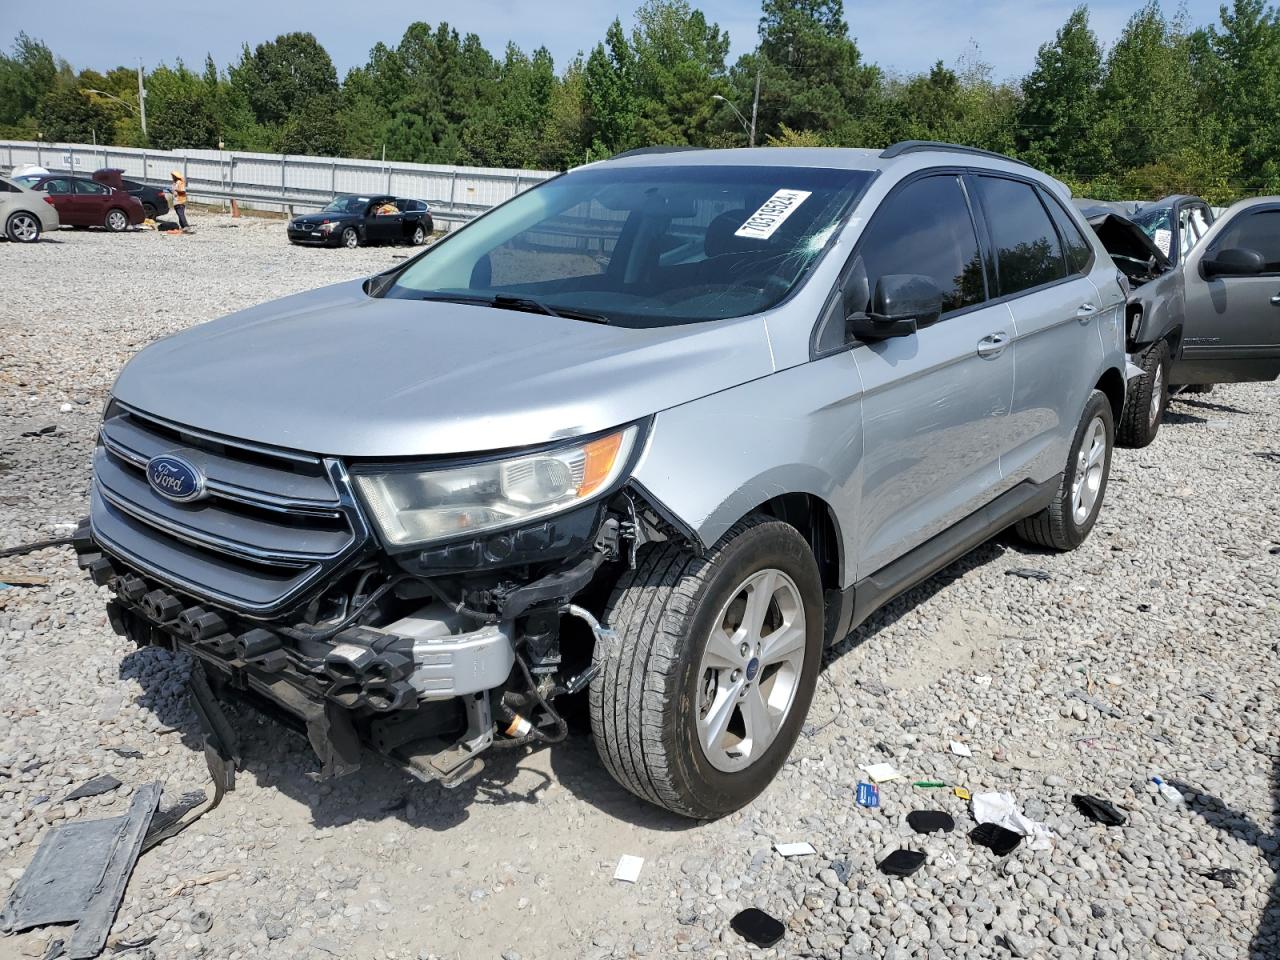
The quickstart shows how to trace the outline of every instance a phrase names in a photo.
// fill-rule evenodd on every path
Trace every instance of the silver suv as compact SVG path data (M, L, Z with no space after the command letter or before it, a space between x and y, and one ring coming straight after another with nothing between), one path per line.
M997 154L914 141L885 149L644 150L578 169L521 194L392 271L252 308L166 339L135 356L116 381L95 454L91 517L77 539L83 567L113 590L111 624L134 640L190 651L216 697L243 697L304 727L329 776L351 771L371 749L423 779L456 785L479 771L486 749L564 739L566 707L584 700L600 755L616 780L639 796L689 817L714 818L745 805L771 781L793 746L811 701L824 648L889 600L1007 526L1039 546L1070 550L1088 535L1104 500L1116 419L1125 399L1124 291L1105 251L1055 180Z

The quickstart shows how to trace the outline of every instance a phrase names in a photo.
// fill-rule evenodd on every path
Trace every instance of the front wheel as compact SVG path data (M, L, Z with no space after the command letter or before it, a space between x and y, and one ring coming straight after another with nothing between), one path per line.
M105 220L105 225L107 229L113 232L121 232L127 229L129 225L129 221L128 217L124 211L118 208L114 208L107 212Z
M794 527L764 516L741 521L701 558L672 542L646 549L636 569L623 575L610 601L607 619L618 635L612 645L599 644L595 655L600 667L590 688L591 723L597 750L614 779L636 795L682 815L705 820L723 816L749 803L773 780L796 741L809 708L820 667L823 635L821 579L810 546Z
M360 243L358 231L353 227L346 227L341 234L341 242L343 246L349 249L354 249L358 247Z
M1161 341L1152 345L1142 354L1140 364L1144 373L1127 392L1122 415L1116 430L1116 440L1119 445L1131 448L1140 448L1149 445L1158 433L1168 401L1168 390L1167 375L1170 359L1167 342Z
M1101 391L1094 389L1090 395L1074 436L1060 485L1048 507L1037 514L1019 522L1015 531L1025 540L1039 546L1064 551L1074 549L1086 539L1095 523L1104 499L1114 441L1114 420L1109 400Z
M41 231L41 223L36 215L27 211L20 210L12 214L8 219L5 229L6 236L13 242L32 243L39 239Z
M417 246L422 245L426 239L426 233L424 229L420 224L415 229L411 239L412 245Z

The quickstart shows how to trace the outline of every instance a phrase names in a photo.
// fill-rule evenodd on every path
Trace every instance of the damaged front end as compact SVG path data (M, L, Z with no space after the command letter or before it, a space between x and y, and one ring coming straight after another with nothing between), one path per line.
M642 445L645 423L573 444L458 464L353 464L245 442L181 427L113 400L106 413L95 458L90 516L74 537L80 564L98 585L110 587L109 618L114 629L139 643L183 650L198 659L216 696L244 700L304 732L321 761L323 778L355 771L366 748L383 755L419 778L454 786L479 772L486 748L561 740L568 730L553 701L584 688L592 677L595 644L610 640L599 620L612 583L633 557L637 544L677 534L626 480Z

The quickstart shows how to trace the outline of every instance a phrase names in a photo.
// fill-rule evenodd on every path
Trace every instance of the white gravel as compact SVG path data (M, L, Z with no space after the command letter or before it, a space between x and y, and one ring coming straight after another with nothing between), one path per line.
M362 958L755 957L1280 958L1280 736L1277 641L1280 607L1280 439L1276 427L1277 385L1239 385L1173 402L1168 422L1152 448L1117 452L1104 512L1091 539L1071 556L1036 554L1006 538L986 546L894 604L834 651L804 736L779 781L747 810L711 825L676 820L630 797L605 775L585 734L551 750L494 756L484 774L455 792L419 784L374 760L350 779L317 785L305 775L316 766L303 740L248 713L235 713L247 765L223 807L140 859L116 922L116 940L151 944L123 957ZM191 237L63 231L36 246L0 246L0 547L56 535L85 513L89 456L106 390L123 360L149 341L242 306L380 269L406 251L290 249L280 223L204 216ZM0 575L47 575L48 586L0 590L0 897L15 883L52 821L120 812L136 784L159 779L171 800L207 779L183 689L186 663L163 652L133 649L105 626L103 596L77 572L69 549L0 560ZM1058 837L1052 851L1018 850L1003 860L970 842L967 806L949 791L912 787L921 778L1014 794L1027 816L1047 823ZM748 950L727 923L745 905L759 906L786 922L787 938L773 951ZM852 801L860 763L891 761L905 778L882 786L882 809L866 811ZM1109 829L1087 823L1069 802L1077 791L1109 799L1128 813L1127 826ZM930 862L907 881L879 875L874 864L899 845L927 851ZM906 812L933 806L956 816L956 832L917 839L905 825ZM125 784L107 797L61 803L74 784L109 771ZM42 955L47 931L0 940L0 957ZM637 884L611 879L621 854L645 858ZM782 860L773 843L804 840L816 855ZM1239 871L1234 889L1201 875L1217 867ZM1169 803L1150 777L1176 784L1187 802ZM1047 570L1048 582L1005 575L1014 566ZM24 439L22 431L51 424L57 433ZM1119 715L1067 694L1080 689ZM951 753L950 740L968 744L972 759Z

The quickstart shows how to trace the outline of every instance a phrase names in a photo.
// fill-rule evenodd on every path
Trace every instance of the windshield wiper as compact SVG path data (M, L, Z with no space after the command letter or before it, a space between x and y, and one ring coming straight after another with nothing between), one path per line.
M523 311L534 311L558 318L575 319L604 324L609 324L608 318L602 315L558 307L553 307L533 297L497 294L488 302L493 308Z

